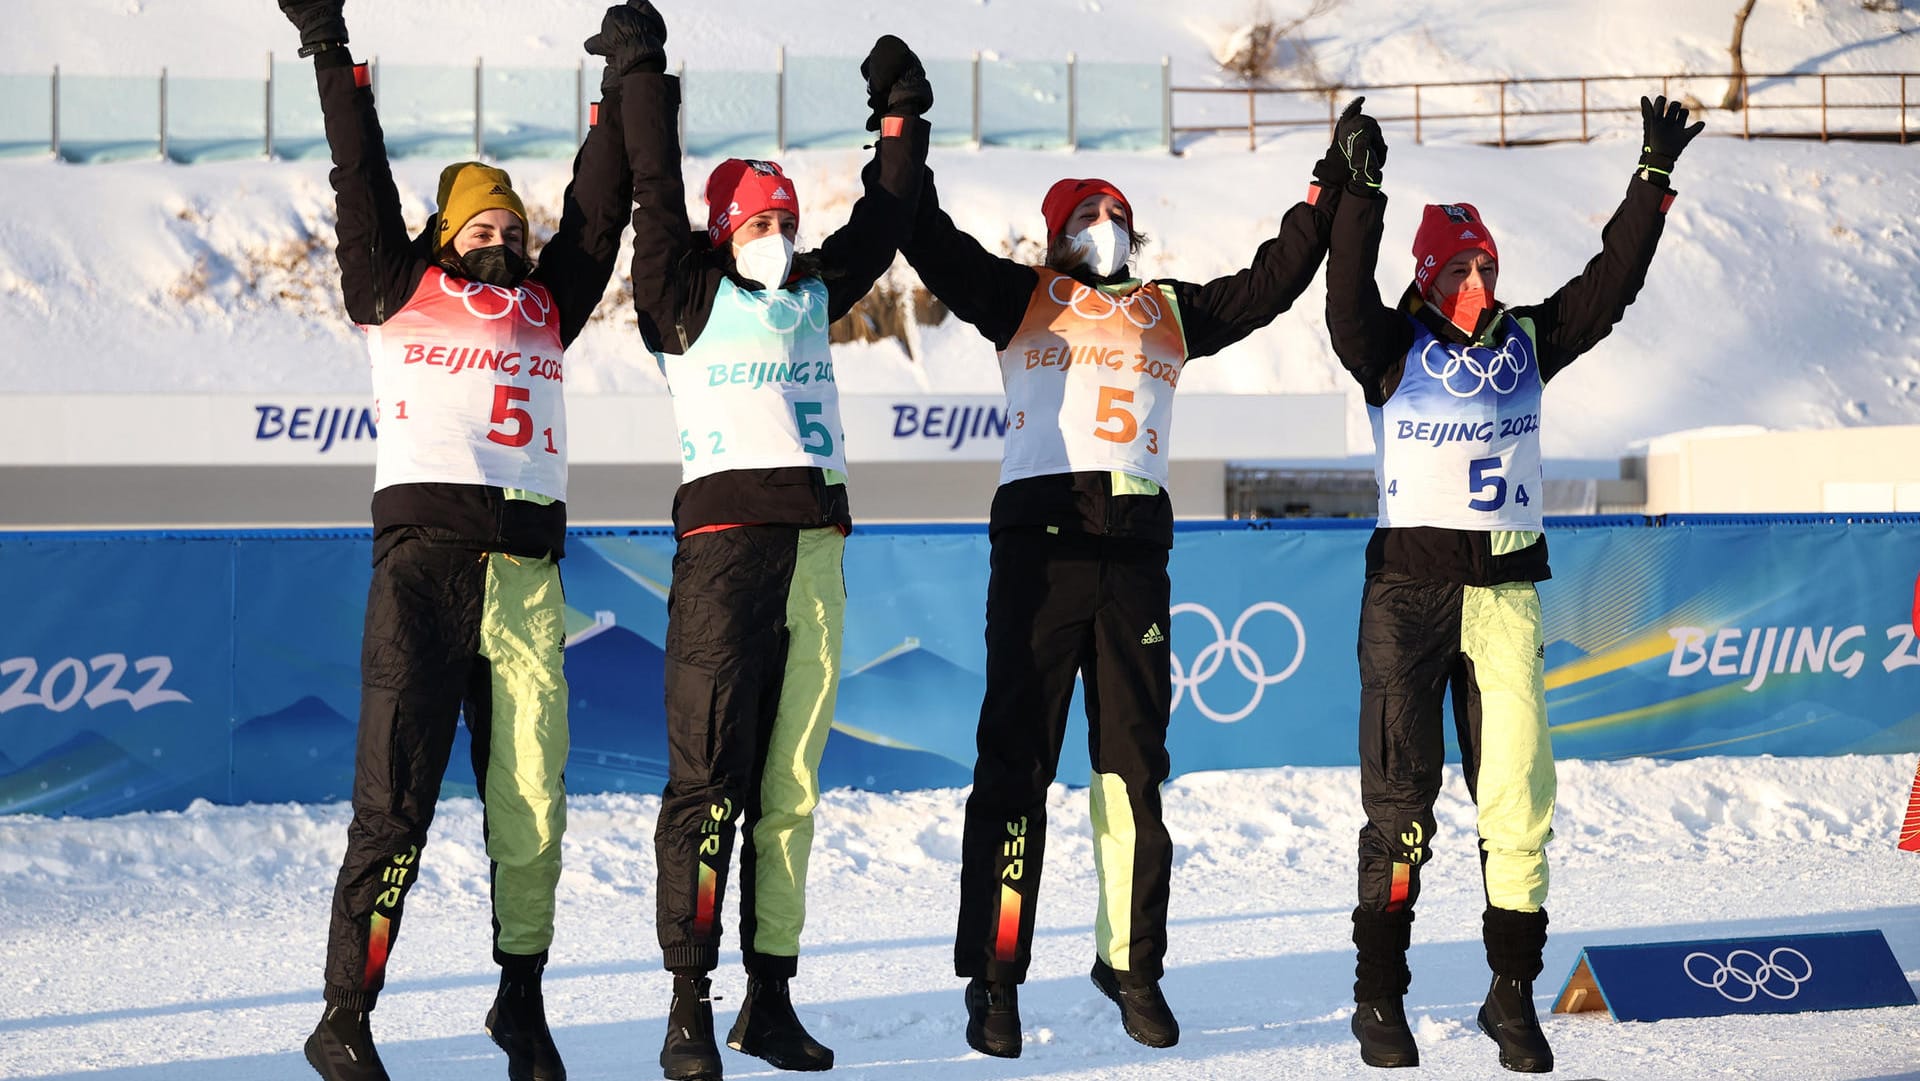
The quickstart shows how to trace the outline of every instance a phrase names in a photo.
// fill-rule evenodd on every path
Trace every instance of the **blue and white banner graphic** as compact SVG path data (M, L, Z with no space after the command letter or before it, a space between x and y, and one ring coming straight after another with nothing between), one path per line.
M0 813L105 814L215 802L346 799L351 785L361 624L371 545L366 533L0 535L0 746ZM1555 578L1542 584L1548 693L1556 754L1562 757L1879 753L1920 751L1920 647L1909 624L1920 520L1607 520L1560 521L1551 533ZM1169 740L1174 772L1276 765L1347 765L1356 761L1356 632L1367 522L1182 525L1172 560L1174 701ZM979 526L862 528L848 540L845 674L822 782L881 790L966 785L983 682L988 540ZM661 530L581 530L570 539L566 561L572 791L654 791L663 785L665 750L661 673L673 541ZM1060 779L1085 782L1084 726L1077 703ZM446 792L473 792L467 752L456 746Z

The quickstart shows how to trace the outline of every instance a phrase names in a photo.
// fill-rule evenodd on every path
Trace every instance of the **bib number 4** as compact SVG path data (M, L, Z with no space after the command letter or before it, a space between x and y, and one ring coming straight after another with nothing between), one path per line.
M1508 502L1508 480L1500 471L1505 467L1501 458L1492 457L1472 460L1469 464L1469 490L1475 495L1467 504L1471 510L1493 513ZM1523 483L1513 490L1513 504L1527 507L1532 502Z

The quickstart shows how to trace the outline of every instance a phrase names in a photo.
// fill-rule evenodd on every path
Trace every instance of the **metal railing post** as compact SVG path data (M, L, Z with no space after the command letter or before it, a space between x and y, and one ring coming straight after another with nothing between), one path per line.
M1580 81L1581 99L1581 140L1584 144L1590 141L1588 108L1589 102L1589 87L1587 78L1583 77Z
M169 160L168 123L168 78L167 69L164 65L160 70L158 89L159 93L158 106L158 142L159 156L162 161Z
M1416 145L1423 145L1422 91L1421 84L1414 84L1414 109L1415 139Z
M982 110L983 87L982 82L982 59L979 51L974 51L972 58L971 81L971 138L973 147L977 150L983 145Z
M483 58L476 57L474 72L473 101L473 144L475 159L484 158L483 109Z
M1161 63L1162 75L1162 142L1167 153L1172 154L1174 150L1173 141L1173 99L1170 60L1170 55L1163 54ZM1903 78L1903 131L1904 129L1904 76Z
M1066 104L1067 118L1066 148L1070 151L1077 149L1077 133L1076 54L1070 51L1066 58Z
M51 84L50 149L53 157L57 160L61 155L60 120L60 80L59 65L55 64L52 71Z
M783 44L777 47L776 62L776 151L784 156L787 147L786 122L786 48Z
M264 120L263 153L266 160L272 160L275 152L274 139L274 106L275 88L273 52L267 51L267 72L264 87Z
M1828 141L1829 136L1828 125L1828 77L1824 73L1820 75L1821 101L1821 139L1823 143Z
M1252 153L1256 148L1256 98L1254 88L1250 83L1247 89L1247 100L1248 114L1247 125L1248 145L1247 149Z
M1507 147L1507 83L1503 81L1499 86L1499 123L1500 129L1499 146L1503 148Z
M587 107L585 77L585 62L583 58L577 63L576 78L575 146L584 143Z
M1901 145L1905 145L1907 141L1907 75L1903 74L1900 77L1900 136L1899 141Z

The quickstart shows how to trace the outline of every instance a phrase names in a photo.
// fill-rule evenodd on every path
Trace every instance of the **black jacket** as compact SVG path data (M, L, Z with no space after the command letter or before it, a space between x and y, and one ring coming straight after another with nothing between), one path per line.
M632 278L639 329L648 348L658 353L684 355L704 330L722 280L748 287L735 272L729 247L712 247L704 230L692 230L686 217L679 136L680 82L677 77L638 72L623 79L625 141L633 176L634 257ZM817 276L827 290L830 319L843 317L887 270L911 226L931 130L923 119L911 118L900 137L876 137L875 154L862 171L864 191L845 224L816 249L796 255L794 284L804 276ZM723 471L683 484L674 495L673 519L676 535L712 525L751 524L851 528L846 484L829 484L821 467L795 467Z
M1398 387L1407 354L1416 337L1415 320L1443 341L1464 345L1470 337L1426 304L1410 286L1397 308L1384 305L1374 279L1387 198L1348 193L1336 213L1327 272L1327 320L1335 352L1362 389L1369 407L1382 407ZM1635 176L1617 210L1602 231L1602 249L1578 275L1541 303L1483 312L1477 332L1506 316L1532 320L1542 382L1548 381L1608 335L1642 288L1662 231L1671 194L1662 175L1654 182ZM1376 528L1367 550L1367 575L1386 572L1480 586L1519 581L1539 581L1550 577L1546 539L1518 551L1495 557L1488 532L1425 527Z
M1297 203L1283 216L1277 235L1261 244L1248 268L1201 284L1160 279L1173 293L1190 360L1218 352L1263 327L1288 308L1311 281L1327 251L1337 193L1319 189L1314 201ZM940 208L931 172L923 185L913 236L902 250L928 289L957 316L977 328L1000 351L1004 350L1020 327L1040 278L1033 267L989 253ZM1148 541L1170 547L1173 541L1173 513L1169 494L1163 489L1155 495L1114 494L1109 472L1078 472L1025 478L1002 485L996 492L990 516L990 533L1013 527L1052 527L1065 531ZM1079 270L1073 276L1089 285L1098 284Z
M329 176L336 196L341 283L348 314L359 325L379 325L406 306L434 261L430 240L438 226L431 218L418 238L408 234L370 87L362 85L347 49L337 47L316 55L316 76L334 168ZM617 100L609 99L576 157L558 230L542 249L530 278L544 284L556 302L562 346L570 345L586 324L610 280L626 218L628 182ZM404 530L415 530L445 541L530 556L563 555L566 512L564 502L547 505L505 498L502 488L468 484L418 483L394 485L375 492L372 503L377 559Z

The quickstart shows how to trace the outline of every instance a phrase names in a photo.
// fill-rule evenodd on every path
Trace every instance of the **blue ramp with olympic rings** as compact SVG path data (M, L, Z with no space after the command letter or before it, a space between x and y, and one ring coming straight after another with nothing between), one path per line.
M1732 1015L1788 1013L1914 1005L1917 999L1880 930L1585 947L1552 1008L1558 1014L1606 1009L1616 1021L1640 1021Z

